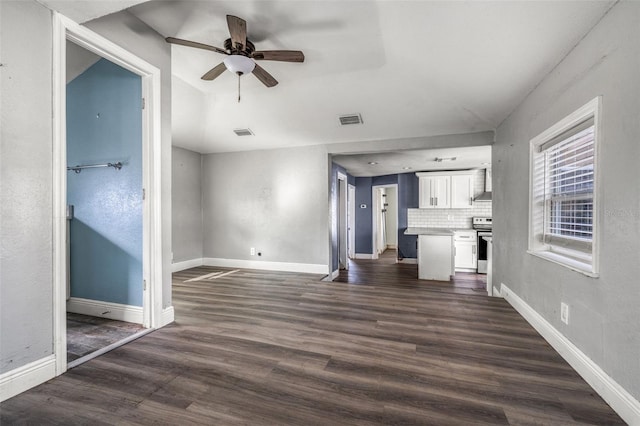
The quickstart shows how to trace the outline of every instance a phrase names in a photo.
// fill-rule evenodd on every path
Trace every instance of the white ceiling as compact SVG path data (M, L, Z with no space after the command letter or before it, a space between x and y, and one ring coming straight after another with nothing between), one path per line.
M480 146L478 147L461 147L434 149L410 150L376 153L348 155L335 155L331 157L333 161L343 167L353 176L359 177L380 176L401 173L444 170L462 170L478 168L491 168L491 146ZM448 159L455 157L453 161L436 162L436 158L444 158Z
M147 0L37 0L42 4L51 9L59 12L76 22L81 23L110 14L120 11Z
M386 140L494 130L524 98L580 40L606 12L615 0L587 1L401 1L377 0L355 1L275 1L253 0L234 1L40 0L44 4L81 23L134 5L129 11L162 35L190 39L221 47L228 36L225 14L234 14L247 20L249 38L256 44L258 50L295 49L304 51L307 60L302 64L261 61L261 65L281 83L268 89L252 76L242 77L242 102L237 104L237 79L229 72L208 83L199 77L222 60L222 55L181 46L172 46L172 65L175 81L184 80L174 86L173 140L175 145L206 153L347 142ZM365 124L340 127L338 115L361 112ZM256 136L237 138L232 129L250 127Z
M281 83L268 89L252 76L242 77L242 103L237 103L237 77L229 71L210 83L200 80L201 75L222 61L223 55L181 46L172 46L173 74L189 84L173 88L182 104L174 104L174 111L187 108L191 113L183 120L174 118L174 144L200 152L218 152L331 143L365 141L475 132L495 129L524 98L594 25L611 5L612 1L333 1L151 1L132 7L129 11L163 35L189 39L221 47L228 36L225 14L233 14L246 19L249 37L259 49L298 49L304 51L307 60L302 64L261 61L261 65ZM340 127L337 116L347 113L361 113L365 124ZM256 136L237 138L232 129L250 127Z

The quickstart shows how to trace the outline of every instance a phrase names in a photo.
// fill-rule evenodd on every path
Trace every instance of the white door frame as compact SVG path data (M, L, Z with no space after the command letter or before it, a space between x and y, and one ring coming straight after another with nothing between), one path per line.
M337 175L337 185L336 192L338 196L337 198L338 218L338 269L342 265L346 271L349 266L348 257L347 240L348 236L347 229L348 205L347 194L347 176L338 170Z
M348 230L347 228L348 238L347 236L348 245L347 250L349 258L354 259L355 257L355 194L356 186L349 184L347 188L347 224Z
M53 24L53 252L53 310L54 354L56 361L56 376L67 371L66 312L66 278L68 273L66 262L66 215L67 193L66 122L66 40L70 41L140 76L142 81L142 94L146 104L142 112L142 144L143 188L145 195L143 210L143 326L150 328L159 327L162 313L162 256L161 201L161 137L160 94L161 82L159 69L99 35L54 11Z
M372 186L372 259L379 259L377 243L378 236L377 215L380 210L379 199L377 196L377 190L384 188L395 188L397 198L398 192L398 184L385 184L381 185L376 185ZM397 212L396 215L396 222L395 227L396 233L398 228L397 219ZM396 210L398 207L396 201Z

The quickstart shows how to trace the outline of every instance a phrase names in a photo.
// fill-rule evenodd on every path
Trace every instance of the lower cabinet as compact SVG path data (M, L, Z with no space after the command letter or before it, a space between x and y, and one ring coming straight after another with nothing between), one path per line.
M454 234L454 262L456 270L466 271L477 270L477 235L475 231L456 231Z
M451 277L454 273L453 260L453 243L451 235L419 235L418 240L418 278L428 280L450 281Z

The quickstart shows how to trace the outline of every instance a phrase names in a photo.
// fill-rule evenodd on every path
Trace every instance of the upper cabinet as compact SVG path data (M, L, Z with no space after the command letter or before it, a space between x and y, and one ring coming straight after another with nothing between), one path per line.
M419 208L438 208L442 209L457 208L468 208L473 205L474 187L474 176L472 172L468 171L452 171L448 172L434 172L416 173L419 179Z
M423 173L416 173L419 177L419 208L450 208L451 204L450 194L451 192L451 176L419 176Z

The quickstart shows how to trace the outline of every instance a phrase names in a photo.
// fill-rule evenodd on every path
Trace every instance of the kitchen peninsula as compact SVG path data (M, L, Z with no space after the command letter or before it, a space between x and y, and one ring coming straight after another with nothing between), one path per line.
M403 234L407 235L418 235L418 278L428 280L450 281L455 272L454 267L454 230L443 228L434 228L408 227Z

